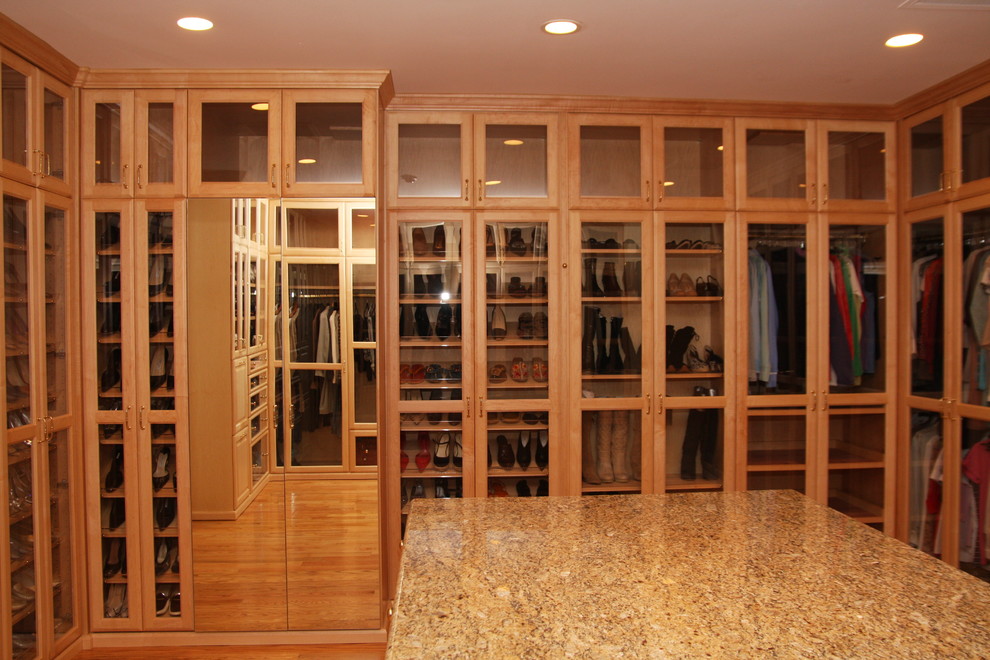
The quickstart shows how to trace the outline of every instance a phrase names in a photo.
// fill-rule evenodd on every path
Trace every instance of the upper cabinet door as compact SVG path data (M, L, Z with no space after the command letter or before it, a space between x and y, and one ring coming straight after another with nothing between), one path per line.
M896 157L894 123L890 122L846 121L819 121L817 135L817 169L819 180L816 192L819 209L833 211L852 210L861 211L893 211L895 207L895 169Z
M29 184L33 184L36 172L40 171L42 163L33 139L33 127L31 113L31 101L37 82L36 70L26 62L4 50L0 50L0 86L2 86L2 105L0 109L2 122L2 175Z
M40 97L36 106L40 109L40 117L37 124L39 132L38 139L40 163L39 177L36 182L39 187L63 195L72 195L71 166L76 155L71 138L72 132L71 127L74 115L71 107L72 93L71 88L46 74L42 73L40 77L39 93Z
M951 187L947 155L946 108L943 104L913 116L904 121L901 127L901 149L907 156L907 167L902 168L901 181L902 196L909 210L940 203L948 200Z
M270 90L194 90L189 92L189 194L195 196L266 196L279 194L281 174L279 166L279 133L281 125L281 93Z
M733 125L732 118L657 117L654 121L654 152L653 165L655 173L654 194L657 209L725 210L733 208L735 188L733 167L735 163Z
M134 103L134 146L135 152L134 195L141 197L170 197L182 195L185 188L186 169L186 92L174 90L140 90L135 92Z
M958 119L960 140L959 165L953 168L950 186L962 196L966 196L990 191L990 83L960 97L954 105L956 110L954 114Z
M557 115L502 113L475 116L474 129L474 170L472 195L477 206L488 208L537 208L556 207L559 203L558 185L559 163L559 121Z
M816 184L813 135L811 121L780 119L738 119L736 125L738 204L740 209L765 210L806 211L818 208L818 193Z
M650 117L614 115L577 115L569 116L568 132L570 205L576 208L645 209L652 208L654 200L652 168L652 130Z
M471 165L471 137L472 119L470 114L462 113L392 113L388 116L386 161L389 165L387 181L387 197L389 205L407 208L422 207L466 208L472 206Z
M83 146L82 151L83 195L89 197L119 198L133 196L134 175L133 156L133 92L114 90L85 90L82 95Z
M377 127L377 96L374 90L299 90L283 91L282 136L282 195L287 196L373 196L375 189L375 163Z

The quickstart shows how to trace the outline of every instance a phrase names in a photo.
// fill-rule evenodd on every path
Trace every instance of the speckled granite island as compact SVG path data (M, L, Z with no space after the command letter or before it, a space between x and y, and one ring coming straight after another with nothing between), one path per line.
M688 658L692 657L951 658L990 657L990 586L790 490L761 492L415 501L409 520L387 658Z

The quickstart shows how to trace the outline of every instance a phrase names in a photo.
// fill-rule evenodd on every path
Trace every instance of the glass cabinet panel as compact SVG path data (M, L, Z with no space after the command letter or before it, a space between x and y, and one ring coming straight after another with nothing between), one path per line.
M43 91L43 118L42 149L45 161L42 170L45 176L66 180L66 155L68 128L67 119L66 96L46 86Z
M175 357L174 336L174 290L173 283L174 271L173 212L157 211L147 213L148 286L149 344L149 387L152 399L152 410L175 410L174 361Z
M910 158L911 178L911 195L914 197L942 190L943 186L942 177L944 170L944 144L943 123L941 115L913 126L910 130L911 148Z
M746 444L747 490L791 489L806 493L807 429L807 420L803 409L796 411L750 411L747 421L748 429Z
M642 344L644 340L643 286L642 277L643 247L643 226L637 222L581 222L581 254L582 258L581 301L582 325L581 356L582 389L585 397L640 397L643 392Z
M289 373L292 402L292 416L290 454L292 465L342 465L343 438L346 430L343 426L341 328L346 327L341 317L340 265L336 264L311 264L289 263L287 267L288 298L290 306L289 331Z
M8 501L8 518L10 540L9 593L4 597L5 607L10 607L11 639L14 657L33 658L37 656L39 640L39 621L37 615L38 608L36 587L38 580L36 557L36 535L41 531L34 514L34 499L35 487L33 473L33 464L36 459L29 441L9 445L6 453Z
M27 200L5 194L3 198L5 295L5 350L7 429L33 424L36 416L31 405L31 366L29 342L32 333L28 299L30 274L29 261L30 242L28 233L29 205Z
M167 102L149 102L148 106L147 145L147 183L173 183L175 145L174 124L174 104Z
M641 128L637 126L580 126L580 197L640 197L643 183L641 164L642 143Z
M49 488L51 511L49 522L49 535L52 551L51 560L52 610L54 618L54 634L56 641L71 629L76 621L72 552L73 543L71 522L72 514L72 496L76 487L71 481L73 472L70 463L70 430L54 432L47 444Z
M884 339L887 335L886 302L887 298L886 257L886 227L873 225L831 225L829 229L829 261L826 267L829 289L829 321L828 336L830 375L830 392L880 392L886 390Z
M807 334L807 261L805 252L807 228L803 225L750 224L748 230L748 294L745 321L748 325L748 368L749 394L798 394L807 392L808 355Z
M69 278L67 242L69 228L64 209L46 205L44 216L45 256L45 338L47 401L48 415L55 417L66 414L68 410L67 310L69 290Z
M2 118L2 156L4 160L17 164L23 167L29 167L29 139L28 76L4 63L0 68L0 86L2 86L2 101L0 101L0 111Z
M839 408L829 407L828 498L829 506L865 524L881 525L884 520L885 469L886 415L882 407L872 411L856 408Z
M548 194L547 147L547 126L487 124L485 128L485 149L484 196L491 198L546 198Z
M333 249L339 250L341 246L340 234L339 209L332 207L309 208L284 205L284 210L286 221L287 240L285 244L287 248L310 248Z
M485 223L486 256L485 267L487 361L487 398L492 399L547 399L549 370L558 366L549 364L549 299L548 224L544 222L518 221L493 222Z
M265 321L268 302L267 291L268 283L267 262L268 254L267 250L252 246L250 252L250 258L247 277L248 289L248 326L247 333L249 348L253 350L264 345L266 332Z
M464 422L461 413L405 413L399 415L400 428L399 435L401 494L401 515L403 534L411 500L418 498L447 498L464 497L464 480L463 476L465 461L471 461L470 455L466 456L463 436Z
M828 197L833 199L854 200L883 200L886 196L886 153L885 134L878 132L837 131L828 131Z
M960 467L946 466L946 470L960 470L960 503L958 536L959 568L986 582L990 582L990 544L986 536L986 502L981 492L986 486L987 467L990 460L990 422L962 417L962 462ZM941 482L941 474L936 470L931 479ZM936 554L940 549L937 545L939 538L936 534Z
M746 129L746 168L747 196L753 198L778 198L803 199L806 195L805 189L807 184L805 130Z
M943 446L943 425L940 413L916 409L912 409L910 417L910 442L909 465L907 477L908 517L907 542L913 547L933 555L942 554L936 550L936 534L941 511L940 501L941 489L939 481L932 478L933 474L940 477L942 473L941 465ZM935 505L929 508L929 499Z
M301 183L360 183L362 179L362 103L299 102L295 104L295 158L295 181Z
M373 423L377 421L376 399L377 373L377 360L375 328L376 324L376 284L377 268L375 264L351 264L351 278L353 313L353 340L355 344L353 359L354 367L351 371L354 395L354 423Z
M944 220L940 218L912 223L910 230L912 255L909 304L911 353L911 395L941 399L944 391L943 376L944 350L943 327L944 318L943 281L944 257Z
M461 124L421 124L403 123L398 126L398 173L397 188L399 197L412 197L459 198L462 194L462 182L466 183L462 165Z
M133 448L124 442L124 424L98 424L100 471L100 502L101 554L103 574L102 594L104 609L102 613L93 615L112 619L129 617L128 589L129 583L127 564L136 560L132 553L128 555L127 516L124 494L126 489L130 487L125 480L125 456Z
M724 289L725 273L723 245L724 230L722 224L684 224L667 222L666 227L665 258L667 273L665 284L666 313L665 350L666 393L670 396L693 396L700 390L724 394Z
M664 195L671 197L723 197L724 140L723 130L719 128L675 127L669 126L664 128Z
M94 108L94 158L94 182L98 184L117 184L123 182L122 163L122 111L120 103L95 103Z
M611 410L585 411L581 412L582 464L582 493L640 492L642 477L642 419L642 409L631 410Z
M962 107L961 111L962 133L962 182L969 182L985 178L990 178L990 95Z
M269 129L269 104L264 102L203 102L202 109L201 175L203 182L267 182L269 175L268 139Z
M681 490L716 490L722 488L723 460L724 413L721 409L705 408L693 408L688 410L671 409L666 412L666 488L667 492ZM714 396L713 390L695 386L694 397Z
M462 398L461 383L463 374L462 311L462 280L463 268L461 242L463 227L459 221L399 222L399 269L398 296L400 309L399 328L399 357L400 397L409 400L458 400Z
M373 208L356 208L351 210L351 243L350 247L353 249L372 250L376 249L376 210Z
M986 261L990 253L990 207L967 212L962 214L963 230L962 257L963 262L962 305L959 316L963 320L962 331L962 380L961 403L983 406L990 405L990 385L987 381L990 356L990 320L987 312L990 307L990 262Z
M550 469L549 441L550 436L549 411L508 411L487 413L487 440L486 444L488 473L487 492L488 497L525 497L549 495Z
M153 507L151 512L155 578L156 617L161 618L180 616L182 602L180 590L180 564L178 555L179 539L178 510L177 501L179 484L176 471L175 424L151 424L151 463L145 468L150 471Z

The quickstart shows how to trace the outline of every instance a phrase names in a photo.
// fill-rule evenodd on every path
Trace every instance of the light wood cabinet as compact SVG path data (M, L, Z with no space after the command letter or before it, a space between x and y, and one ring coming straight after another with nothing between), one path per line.
M2 157L0 171L5 177L67 196L72 193L75 152L72 139L74 124L73 94L69 87L5 49L0 49L0 84L2 88Z
M375 186L378 125L378 100L376 87L372 89L309 90L193 90L189 92L189 192L191 196L240 197L260 196L315 197L369 196L374 194Z
M267 481L269 472L267 434L270 420L266 331L270 304L266 296L268 276L268 245L264 240L272 211L269 199L196 199L188 201L190 222L188 249L189 279L197 284L188 291L190 345L190 389L212 394L208 397L197 397L190 401L190 449L193 487L191 504L193 520L236 519L251 503ZM217 246L228 246L228 259L217 259ZM257 465L252 455L252 447L260 442ZM228 409L229 415L216 413Z
M3 657L54 657L79 637L85 612L82 606L82 479L76 360L78 346L70 331L78 322L74 296L76 253L73 243L73 207L71 200L3 179L0 183L3 199L3 263L5 275L3 318L6 339L2 372L4 376L5 460L0 461L0 480L5 485L0 500L0 566L0 583L6 607L2 620L4 645L0 652Z
M388 167L387 198L390 206L405 208L555 208L559 202L560 140L558 115L546 113L498 113L396 112L388 115L387 138Z
M87 197L114 198L164 198L181 196L185 189L186 142L186 92L179 90L87 90L82 91L82 165L83 195Z
M185 241L184 204L171 200L89 200L83 204L82 238L83 268L83 333L88 350L84 352L87 491L91 628L97 631L191 629L192 617L188 464Z

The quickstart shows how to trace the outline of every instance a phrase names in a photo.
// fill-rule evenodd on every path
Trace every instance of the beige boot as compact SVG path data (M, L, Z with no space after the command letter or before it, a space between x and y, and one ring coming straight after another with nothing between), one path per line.
M613 411L597 411L597 472L602 482L611 482L614 480L612 463L612 439Z
M582 478L585 483L592 484L601 484L601 479L598 473L596 463L595 446L592 436L594 429L593 413L585 412L582 415Z
M635 481L642 481L642 441L641 434L636 427L634 418L631 418L629 437L629 449L627 453L630 467L630 478Z
M629 481L628 446L629 442L629 413L625 411L615 411L613 416L611 453L613 474L615 482L625 482Z

